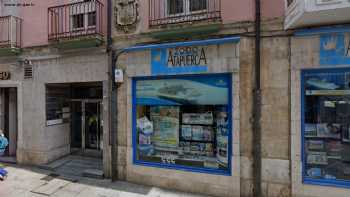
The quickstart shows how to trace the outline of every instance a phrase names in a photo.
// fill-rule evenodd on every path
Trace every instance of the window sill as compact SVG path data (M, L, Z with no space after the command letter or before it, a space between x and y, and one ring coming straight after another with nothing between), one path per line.
M324 179L320 179L308 178L304 177L303 180L303 184L310 185L323 186L334 187L350 189L350 181L340 180Z
M134 160L133 164L135 165L142 166L158 168L164 169L177 170L190 172L195 173L202 173L216 175L228 176L232 176L232 175L231 171L214 169L204 168L199 168L184 166L173 164L165 164L150 162L141 161L137 160Z

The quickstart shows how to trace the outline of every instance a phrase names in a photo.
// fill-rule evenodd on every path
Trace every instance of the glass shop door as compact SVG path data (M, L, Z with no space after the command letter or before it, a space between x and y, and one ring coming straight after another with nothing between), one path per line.
M100 152L102 149L102 130L103 132L102 123L102 115L101 111L102 107L102 102L94 100L93 101L89 100L82 100L78 101L74 100L76 101L72 101L72 122L71 129L72 127L71 145L73 149L79 149L79 152L86 153L90 151L96 151Z

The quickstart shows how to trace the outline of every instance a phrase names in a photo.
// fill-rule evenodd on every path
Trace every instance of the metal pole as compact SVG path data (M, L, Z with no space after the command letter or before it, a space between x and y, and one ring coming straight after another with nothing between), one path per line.
M261 56L260 52L261 40L260 36L261 32L261 4L260 0L255 0L255 11L256 15L255 22L255 29L256 33L255 40L255 83L253 103L253 148L254 154L253 152L254 161L253 168L254 184L254 188L253 193L254 197L262 197L261 184L262 181L261 176L261 168L262 164L261 157L261 127L260 123L261 117L261 88L260 67L261 62L260 60Z
M106 49L109 56L109 61L108 61L110 65L108 70L110 76L107 78L109 79L110 93L110 128L111 153L111 177L112 181L116 181L118 177L117 176L118 172L117 171L117 148L116 144L117 140L116 121L117 105L116 101L117 99L117 94L116 90L115 77L114 73L116 64L115 52L116 51L112 50L113 46L112 39L112 5L112 0L108 0L107 4L107 15L108 13L107 22L107 49Z

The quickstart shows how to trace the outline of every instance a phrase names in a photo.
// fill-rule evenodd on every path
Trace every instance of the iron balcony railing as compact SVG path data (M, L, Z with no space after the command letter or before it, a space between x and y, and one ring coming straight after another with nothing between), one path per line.
M157 26L161 25L182 23L195 21L210 20L221 20L221 0L149 0L149 22L150 26Z
M21 41L22 43L21 37L22 21L20 18L13 16L1 16L0 19L0 48L21 48Z
M48 8L48 39L51 40L68 39L72 39L78 37L93 35L98 35L103 36L103 5L100 1L96 0L87 0L89 1L80 2L69 4L52 7Z

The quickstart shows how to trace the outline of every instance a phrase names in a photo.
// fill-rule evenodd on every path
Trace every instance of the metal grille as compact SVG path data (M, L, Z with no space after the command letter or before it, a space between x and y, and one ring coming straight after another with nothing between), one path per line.
M32 79L33 77L33 67L31 65L27 65L25 66L24 67L24 79Z
M48 8L48 34L49 40L55 40L67 38L68 39L84 36L93 35L99 35L103 36L103 4L96 0L87 0L89 1L80 2L69 4L53 7Z
M22 20L19 18L12 16L2 16L4 17L0 17L0 48L20 48L21 46L21 36Z
M194 21L209 20L221 20L221 0L149 0L149 7L150 9L149 14L150 26L155 26L167 24L174 24Z

